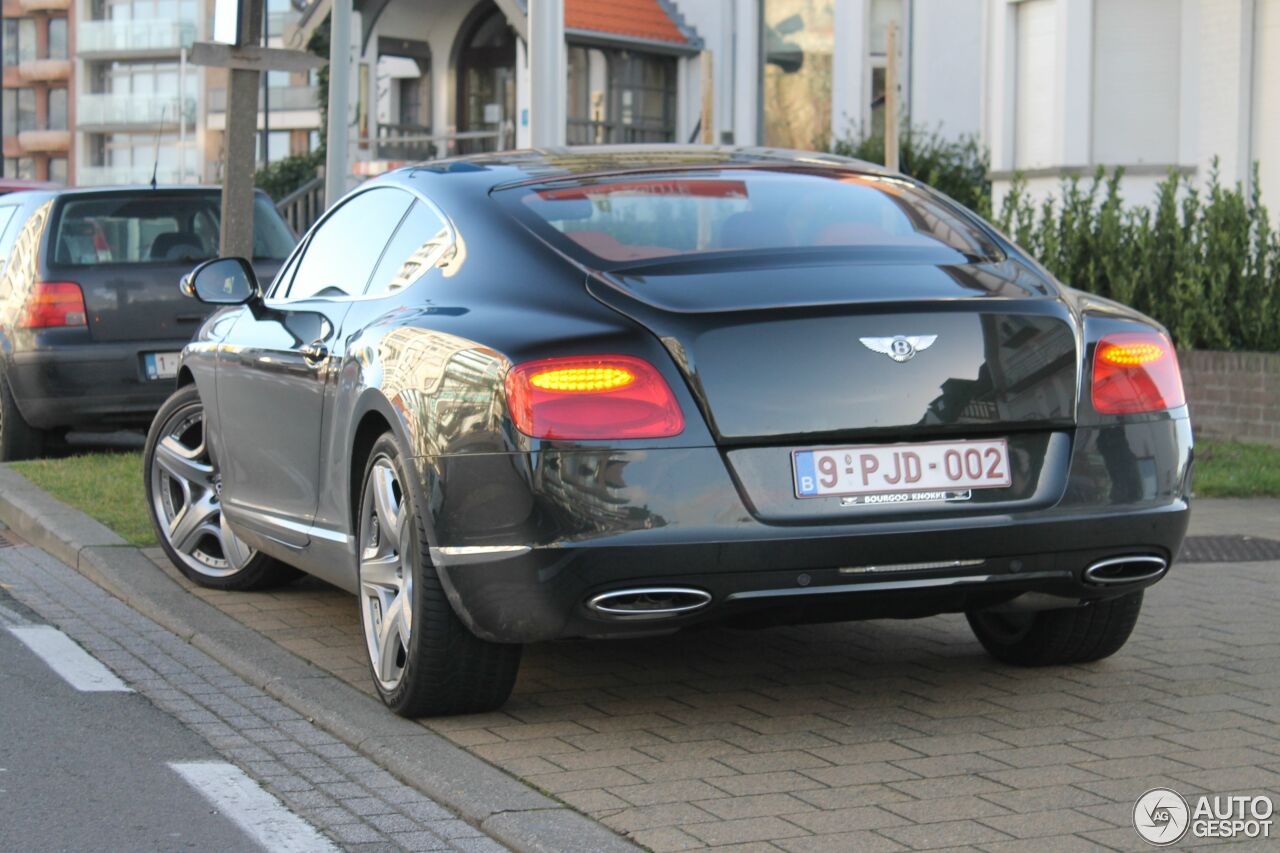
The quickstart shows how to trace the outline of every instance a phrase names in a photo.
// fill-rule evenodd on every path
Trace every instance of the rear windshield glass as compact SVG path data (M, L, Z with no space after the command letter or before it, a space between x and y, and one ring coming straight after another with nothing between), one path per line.
M68 200L62 208L53 245L53 264L78 266L111 263L149 264L185 263L217 257L219 245L220 197L216 194L147 195L139 196L112 195ZM254 256L260 260L284 260L296 241L273 206L264 197L256 196L254 214Z
M923 255L936 264L998 258L1000 250L956 208L899 179L841 171L800 172L794 171L728 170L709 172L632 176L554 183L516 189L520 203L514 205L516 215L584 261L593 261L616 267L652 259L671 259L702 253L808 249L869 250L878 255Z

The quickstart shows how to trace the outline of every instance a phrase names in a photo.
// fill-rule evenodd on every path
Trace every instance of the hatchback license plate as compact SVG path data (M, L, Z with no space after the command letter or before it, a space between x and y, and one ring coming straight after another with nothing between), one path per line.
M1012 485L1006 439L937 442L921 444L876 445L797 450L793 452L794 492L798 498L1002 488Z
M153 380L174 378L177 374L181 352L164 352L162 353L146 353L144 357L145 370L148 379Z

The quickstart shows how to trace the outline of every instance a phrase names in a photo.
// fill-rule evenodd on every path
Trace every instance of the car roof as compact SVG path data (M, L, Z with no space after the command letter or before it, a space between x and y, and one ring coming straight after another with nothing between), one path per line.
M645 145L606 145L522 150L448 158L403 167L388 175L402 180L425 174L458 177L459 181L490 189L527 183L579 177L637 172L672 171L699 169L804 166L843 169L871 174L892 174L877 164L828 153L775 148L662 144Z

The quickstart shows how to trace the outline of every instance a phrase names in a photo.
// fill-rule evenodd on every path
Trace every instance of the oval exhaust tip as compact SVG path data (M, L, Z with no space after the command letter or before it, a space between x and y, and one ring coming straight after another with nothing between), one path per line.
M1164 558L1152 555L1128 555L1101 560L1092 564L1083 571L1085 580L1096 584L1113 585L1135 583L1160 577L1168 569L1168 562Z
M704 607L711 602L712 596L703 590L679 587L647 587L612 591L594 596L587 601L587 607L596 613L613 618L640 619L661 619L689 613Z

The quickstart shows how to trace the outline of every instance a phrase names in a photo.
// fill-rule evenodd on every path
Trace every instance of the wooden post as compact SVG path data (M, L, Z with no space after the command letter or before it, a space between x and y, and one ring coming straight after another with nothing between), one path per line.
M715 144L714 124L713 51L708 48L701 53L701 90L702 98L700 122L701 126L701 143L706 144Z
M221 196L220 255L252 258L254 245L253 210L255 178L259 72L256 68L231 67L228 76L226 119L223 150L223 182ZM240 0L238 45L257 45L261 38L264 0Z
M899 172L898 64L897 33L897 24L891 21L887 27L887 51L885 81L885 104L884 108L885 134L885 167L892 172Z

